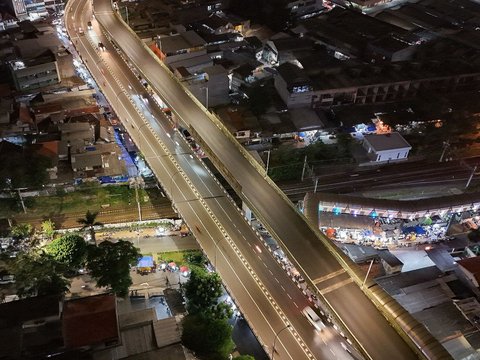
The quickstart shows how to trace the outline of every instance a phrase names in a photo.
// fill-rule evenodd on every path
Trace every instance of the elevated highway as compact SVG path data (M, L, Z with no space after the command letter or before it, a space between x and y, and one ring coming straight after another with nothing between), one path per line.
M449 355L431 335L382 290L369 291L370 284L361 289L363 277L353 263L335 248L333 244L303 217L265 174L252 157L244 150L219 121L201 106L181 85L114 13L108 0L94 0L95 16L110 39L114 41L152 87L184 123L199 136L210 158L280 244L296 267L334 315L337 321L366 357L372 359L415 359L419 358L450 359ZM130 111L128 115L132 127L126 126L134 140L138 142L147 159L183 217L190 223L200 224L201 231L197 232L200 241L210 258L221 246L222 252L232 252L229 257L223 255L226 262L224 273L221 266L217 268L239 302L248 303L240 287L235 289L231 286L239 280L250 299L256 298L261 304L252 301L241 309L250 321L265 320L255 331L265 345L271 342L282 323L294 325L287 341L282 345L283 353L277 358L329 358L309 329L305 320L301 319L298 301L288 300L274 288L291 286L278 279L287 279L279 274L275 283L262 266L270 272L277 269L268 268L271 260L261 254L253 254L248 247L257 238L231 203L205 175L205 170L189 159L189 153L179 141L178 133L145 118L139 120ZM109 71L117 77L108 80L123 86L123 91L133 79L124 79L127 73L114 64L113 55L105 55L103 61L111 66ZM129 107L130 100L112 90L106 89L107 97L120 99L113 105L118 109ZM79 16L77 22L87 22ZM260 294L253 296L251 288ZM294 350L298 355L292 356Z

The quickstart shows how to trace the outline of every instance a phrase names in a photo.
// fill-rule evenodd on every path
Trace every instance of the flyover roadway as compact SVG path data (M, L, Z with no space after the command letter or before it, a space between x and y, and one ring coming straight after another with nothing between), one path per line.
M414 359L420 357L393 328L358 286L359 279L351 276L351 272L346 271L352 264L344 257L338 254L327 240L309 226L306 221L278 191L267 178L265 178L222 128L171 76L151 55L135 35L128 30L112 11L110 2L106 0L94 0L96 18L129 59L141 72L155 90L183 122L192 128L209 147L209 155L217 165L222 164L220 169L233 184L242 197L280 244L296 267L335 313L337 317L366 355L373 359L384 359L386 354L392 359ZM209 206L210 216L197 219L206 222L204 228L212 239L220 239L222 234L215 234L219 228L230 229L230 235L239 230L238 211L220 211L219 206L225 209L230 200L214 195L208 195L212 185L204 183L199 192L209 196L203 202L214 202ZM170 193L181 215L186 218L199 216L200 207L194 211L189 206L181 211L180 206L184 203L192 205L192 201L180 202ZM237 236L228 238L239 248L252 240L246 224L241 232L244 241ZM280 309L286 313L289 322L295 322L299 315L292 301ZM195 184L202 184L198 179L199 175L193 170L186 175ZM257 270L261 269L261 260L254 258L247 263ZM268 272L264 278L259 270L258 278L268 283ZM272 296L276 305L282 301L281 296ZM231 279L221 273L228 286L233 283ZM249 256L251 251L245 250L238 256ZM269 307L258 306L261 312L268 312ZM162 179L161 174L156 173L163 185L169 182ZM158 155L153 155L146 159L153 162ZM135 137L135 125L129 132ZM153 128L160 137L162 130ZM188 168L188 158L182 160ZM170 176L175 176L175 172L169 171ZM212 217L219 222L210 222ZM163 139L164 144L173 145ZM255 316L249 315L249 322ZM211 255L206 244L207 254ZM308 341L309 337L305 336L303 340ZM150 139L149 146L155 141ZM157 144L151 148L157 150ZM224 240L216 243L225 244ZM235 266L235 271L241 271ZM275 329L282 328L277 325Z
M340 359L348 357L341 344L347 342L330 326L319 334L300 312L309 302L297 286L287 275L261 241L260 237L243 217L240 210L228 196L200 159L195 156L189 145L173 127L161 110L151 100L147 105L135 94L142 94L144 88L99 29L97 22L93 21L93 30L86 30L86 24L90 19L89 0L81 0L68 3L66 11L66 24L73 43L94 77L141 151L182 217L186 220L200 244L220 274L229 291L270 356L275 341L275 359ZM100 41L106 46L106 52L95 49ZM78 27L84 28L84 36L77 33ZM291 327L276 336L287 324Z

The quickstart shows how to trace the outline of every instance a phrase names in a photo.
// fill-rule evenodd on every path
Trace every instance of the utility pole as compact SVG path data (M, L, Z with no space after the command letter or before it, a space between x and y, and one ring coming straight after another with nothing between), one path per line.
M268 176L269 166L271 151L271 149L267 150L267 158L266 167L266 171L265 175Z
M24 212L26 214L27 212L23 199L21 195L20 189L17 189L19 198L20 201Z
M318 184L319 180L318 176L315 181L314 193L318 192L317 191Z
M474 168L473 168L469 178L465 186L465 188L466 190L469 186L472 180L474 175L477 168L477 165L475 165Z
M372 259L369 266L367 273L362 284L361 288L363 288L366 282L372 267L374 262L374 259Z
M439 160L439 162L442 162L447 149L450 147L449 141L444 141L443 144L443 150Z
M305 156L304 161L302 172L301 181L305 180L304 179L305 172L307 165L307 156Z

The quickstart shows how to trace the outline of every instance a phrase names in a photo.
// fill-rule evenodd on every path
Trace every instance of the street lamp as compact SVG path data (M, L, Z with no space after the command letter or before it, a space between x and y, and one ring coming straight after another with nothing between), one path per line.
M277 339L281 333L282 332L287 329L291 327L290 323L277 332L274 339L273 344L271 358L273 360L274 358L276 342Z

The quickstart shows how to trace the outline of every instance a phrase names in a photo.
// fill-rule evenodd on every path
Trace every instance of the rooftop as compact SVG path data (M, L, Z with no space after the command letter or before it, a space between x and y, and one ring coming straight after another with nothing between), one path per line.
M459 260L459 261L456 262L462 267L473 275L477 280L480 284L480 256L475 256L477 257L472 257Z
M411 149L410 145L397 131L392 133L382 134L368 134L364 136L365 141L369 143L375 152L406 148Z
M204 39L199 36L196 32L192 31L187 31L178 34L164 37L162 37L158 43L159 43L161 51L165 54L174 54L181 51L204 46L206 43Z
M100 295L65 301L63 311L63 328L65 344L66 348L75 348L118 340L118 328L116 308L116 297L112 294L102 294Z

